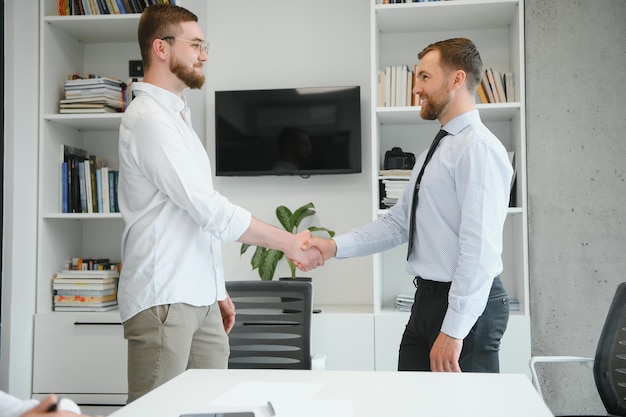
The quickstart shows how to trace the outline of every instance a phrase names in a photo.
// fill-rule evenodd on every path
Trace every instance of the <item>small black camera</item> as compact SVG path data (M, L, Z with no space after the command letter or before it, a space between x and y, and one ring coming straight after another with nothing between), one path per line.
M392 149L385 152L384 165L384 170L395 169L412 169L415 163L415 154L408 152L403 152L400 147L393 147Z

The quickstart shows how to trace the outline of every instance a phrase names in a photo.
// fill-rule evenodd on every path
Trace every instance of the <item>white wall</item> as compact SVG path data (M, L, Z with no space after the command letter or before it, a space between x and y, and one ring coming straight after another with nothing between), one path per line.
M211 160L215 161L213 92L217 90L225 90L354 85L361 86L363 151L363 172L359 174L316 176L305 179L298 177L215 177L216 189L236 203L248 209L262 220L279 226L273 211L280 204L293 209L312 201L319 212L306 225L321 225L341 233L371 221L371 165L370 147L371 135L369 111L370 95L369 2L361 0L275 0L268 2L253 0L209 2L207 24L203 27L206 38L211 44L207 66L207 146ZM341 260L330 260L323 268L305 274L314 278L316 304L372 304L372 259L368 258ZM256 271L252 271L249 264L251 252L239 257L240 244L230 243L224 245L224 260L227 279L259 279ZM290 275L285 261L281 261L276 277Z
M532 353L536 355L564 355L593 356L605 317L617 286L625 280L626 260L624 249L626 245L626 145L625 137L626 75L626 2L619 0L605 0L574 2L567 0L526 0L527 149L529 218L529 240ZM577 364L543 365L542 380L547 402L554 414L605 414L590 369Z

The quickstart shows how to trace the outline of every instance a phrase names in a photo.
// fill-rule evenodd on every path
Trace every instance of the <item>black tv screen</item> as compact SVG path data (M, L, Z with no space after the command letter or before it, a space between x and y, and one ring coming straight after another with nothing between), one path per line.
M215 91L216 133L216 176L300 175L361 173L361 149L360 86L343 87L220 91Z

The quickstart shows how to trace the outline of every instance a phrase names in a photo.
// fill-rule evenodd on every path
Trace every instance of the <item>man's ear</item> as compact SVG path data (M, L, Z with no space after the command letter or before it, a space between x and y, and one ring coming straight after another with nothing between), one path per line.
M455 70L453 74L452 89L458 89L465 84L465 81L467 76L464 70Z
M167 41L159 39L155 39L152 43L152 49L156 57L161 60L165 60L165 59L167 55L167 50L166 45Z

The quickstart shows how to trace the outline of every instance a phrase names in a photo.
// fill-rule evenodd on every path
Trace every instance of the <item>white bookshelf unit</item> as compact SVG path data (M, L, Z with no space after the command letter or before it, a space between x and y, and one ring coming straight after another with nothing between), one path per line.
M104 414L126 402L126 346L118 312L94 313L53 312L51 283L52 275L64 268L64 261L75 257L92 258L108 258L113 262L120 261L120 240L123 229L123 222L120 213L62 213L60 201L60 144L77 147L104 158L108 167L118 169L118 132L122 114L59 114L59 101L63 95L64 81L72 74L93 74L128 81L128 61L140 59L136 32L140 14L69 16L58 16L58 1L40 0L40 46L39 160L37 285L33 359L32 395L39 399L50 393L68 397L83 405L83 412Z
M519 301L519 311L512 311L508 328L502 343L501 372L527 372L527 362L530 357L530 327L528 293L527 212L526 197L524 65L524 0L463 0L440 2L393 4L377 4L372 0L371 13L371 92L372 148L373 220L385 212L380 209L378 168L382 169L385 152L395 146L417 155L427 149L439 126L438 122L421 120L418 107L378 107L378 72L387 66L408 65L411 70L418 61L417 54L430 43L454 37L465 37L475 41L485 68L492 68L501 72L514 72L516 77L515 91L517 100L511 103L477 104L483 122L494 132L508 150L515 152L517 171L513 202L509 210L505 226L503 255L504 267L501 278L511 298ZM399 341L409 314L395 312L395 299L398 294L413 294L412 278L404 270L406 245L374 257L374 298L376 369L385 370L396 369L397 346L389 340Z

